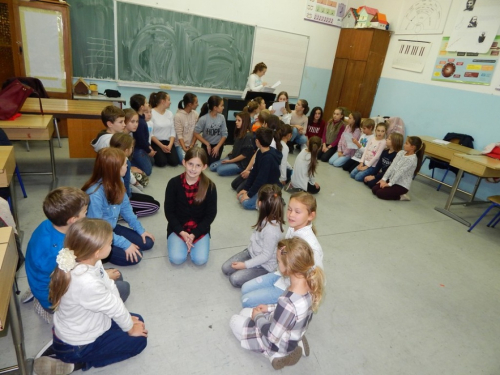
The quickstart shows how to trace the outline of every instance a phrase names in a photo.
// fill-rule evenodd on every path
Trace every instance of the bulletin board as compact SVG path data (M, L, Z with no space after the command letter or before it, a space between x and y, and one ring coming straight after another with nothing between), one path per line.
M436 60L432 75L432 80L439 81L481 85L490 85L496 67L498 63L500 52L500 35L497 35L494 40L488 52L484 53L450 52L446 50L450 37L443 37L441 45L439 55Z

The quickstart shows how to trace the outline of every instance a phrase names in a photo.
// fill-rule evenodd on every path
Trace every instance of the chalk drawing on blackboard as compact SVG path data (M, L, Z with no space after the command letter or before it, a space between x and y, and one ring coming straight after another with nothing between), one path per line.
M437 34L442 33L445 23L451 0L407 0L403 5L400 24L396 33L399 34Z
M173 85L235 90L240 90L244 88L250 67L254 30L253 26L239 24L181 13L118 2L118 39L118 76L119 80L160 83L167 83Z
M87 41L87 51L88 53L85 57L85 64L87 67L87 71L92 73L91 77L96 77L100 76L110 67L114 67L115 63L114 60L114 52L113 41L108 39L100 38L89 37Z

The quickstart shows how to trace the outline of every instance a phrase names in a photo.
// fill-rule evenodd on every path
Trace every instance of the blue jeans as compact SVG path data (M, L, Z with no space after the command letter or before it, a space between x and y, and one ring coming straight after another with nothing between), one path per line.
M281 276L277 275L274 273L269 273L267 274L256 278L245 283L241 288L242 294L241 301L243 307L255 307L261 304L276 304L279 298L285 291L274 286L274 284Z
M258 194L257 192L254 196L248 199L241 202L242 205L244 209L249 210L256 210L257 208L257 202Z
M338 156L338 152L336 152L329 160L328 162L335 167L340 167L344 165L351 157L349 156L344 156L340 157Z
M134 149L132 161L131 160L132 165L142 170L146 175L150 176L152 172L152 167L153 163L151 160L150 156L143 150L138 149Z
M117 224L114 229L114 233L123 237L139 247L142 256L142 251L149 250L154 246L154 241L150 238L146 236L146 243L143 243L142 237L136 232L130 228L122 226ZM127 260L126 257L125 249L118 247L113 244L111 252L107 259L111 263L120 266L126 266L133 265L138 263L143 259L140 257L138 257L137 263L132 260Z
M306 144L307 142L307 137L304 135L299 133L297 128L293 127L292 130L292 136L290 140L292 142L294 142L300 145Z
M257 266L252 268L238 270L231 267L232 262L244 262L251 259L251 255L247 248L241 252L233 256L226 261L222 266L222 272L227 276L229 276L229 280L232 285L237 288L241 288L242 285L248 281L260 276L264 275L269 272L261 266Z
M83 370L86 371L93 367L103 367L113 363L119 362L137 355L142 352L147 345L147 337L133 337L124 332L113 320L110 328L100 336L92 343L85 345L79 345L75 346L67 344L58 338L54 332L53 337L53 348L57 358L67 363L83 364ZM143 322L143 318L139 315L135 314L130 314L137 317Z
M189 253L185 242L175 233L171 233L167 239L168 256L171 263L177 265L184 263L187 259L188 254L190 254L192 262L198 266L206 264L208 260L210 247L210 236L206 234L194 244L194 246Z
M179 146L175 146L176 151L178 156L179 161L179 165L182 165L182 161L183 161L185 156L185 152L180 145Z
M224 160L229 160L228 156L225 158L215 162L210 165L210 170L213 172L217 172L219 176L230 176L237 175L243 171L243 169L238 166L237 163L232 163L222 164L223 159Z
M353 178L357 181L362 182L366 176L373 175L377 172L376 171L375 167L370 167L363 171L359 171L356 166L356 168L354 168L350 174L351 178Z

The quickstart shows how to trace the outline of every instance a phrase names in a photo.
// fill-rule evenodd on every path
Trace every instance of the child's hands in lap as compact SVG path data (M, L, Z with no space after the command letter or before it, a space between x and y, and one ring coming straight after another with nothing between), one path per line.
M108 275L109 278L113 280L118 280L120 276L120 271L116 269L107 269L105 270Z
M234 270L235 269L239 270L246 269L245 263L243 262L232 262L231 266Z

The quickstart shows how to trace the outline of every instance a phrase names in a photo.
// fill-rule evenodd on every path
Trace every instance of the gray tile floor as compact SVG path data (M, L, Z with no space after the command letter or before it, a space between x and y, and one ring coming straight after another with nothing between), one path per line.
M315 225L324 251L324 264L328 281L326 296L308 331L312 354L285 372L292 374L496 374L500 373L500 329L499 310L500 229L486 228L486 219L470 234L467 228L434 210L434 206L444 206L448 191L445 187L441 192L419 177L413 183L410 202L386 202L375 199L365 186L352 180L341 170L322 164L317 171L322 190L317 196L319 209ZM266 359L239 347L228 326L229 317L240 310L240 292L232 287L220 271L221 263L247 245L257 212L244 211L237 203L228 178L222 178L207 172L217 185L219 197L219 212L212 228L212 248L209 263L201 268L189 263L179 266L171 266L166 255L166 221L162 211L154 216L141 219L145 228L156 236L156 245L138 266L122 268L125 279L131 283L132 293L126 304L129 310L143 315L150 333L146 350L135 358L101 369L91 369L90 374L250 374L275 372ZM40 203L50 189L50 176L25 176L24 181L29 197L24 200L18 187L18 203L21 229L24 233L24 249L33 230L44 218ZM69 159L66 139L62 149L56 148L58 186L68 185L81 186L91 173L93 161ZM34 313L32 303L21 306L28 356L34 356L51 337L51 328ZM22 171L48 169L48 150L45 142L31 142L31 152L26 152L23 144L16 145L16 157ZM181 168L154 169L147 192L163 203L165 187L169 178L182 172ZM15 363L15 354L9 333L0 335L0 369ZM487 206L465 207L457 206L453 209L473 222ZM23 268L18 275L20 288L24 291L28 285Z

